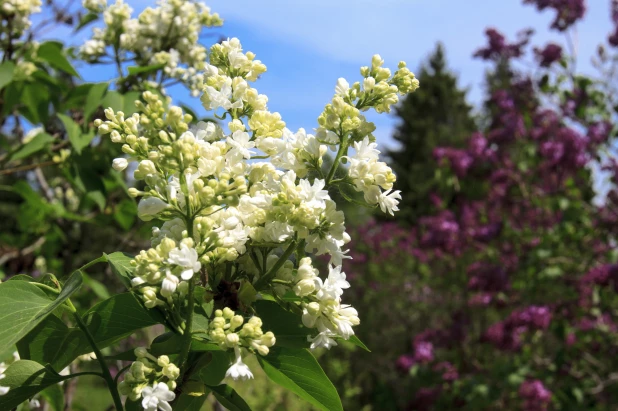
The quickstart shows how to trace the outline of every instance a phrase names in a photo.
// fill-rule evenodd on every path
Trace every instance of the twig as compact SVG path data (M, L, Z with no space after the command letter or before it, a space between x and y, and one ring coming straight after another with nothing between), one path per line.
M51 202L54 200L53 193L40 167L35 169L35 174L36 178L44 193L46 198Z
M56 164L56 162L49 160L51 161L47 161L39 163L26 165L13 168L4 170L0 170L0 175L7 175L22 171L26 171L38 168Z
M11 260L20 256L24 256L29 254L33 252L39 248L45 243L46 239L45 237L41 237L29 246L21 250L17 250L12 252L7 253L0 257L0 266Z

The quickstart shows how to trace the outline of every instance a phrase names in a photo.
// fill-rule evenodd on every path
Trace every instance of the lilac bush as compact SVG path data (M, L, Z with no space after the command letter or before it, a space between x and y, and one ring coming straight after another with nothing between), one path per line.
M618 30L609 37L609 47L600 45L595 60L600 76L584 76L575 71L575 54L571 43L565 48L555 43L532 47L532 30L523 30L513 42L494 28L486 30L488 43L474 55L490 63L485 127L469 137L467 147L435 147L438 187L427 200L434 209L411 226L373 222L357 230L350 278L365 287L356 291L354 305L372 308L359 334L371 349L386 349L388 360L351 366L354 382L378 398L389 396L400 408L415 409L610 409L618 402L618 324L617 313L618 269L615 237L618 220L618 163L612 158L616 106L612 70L602 70L616 61L610 47L618 45ZM528 4L556 13L550 27L570 38L574 25L585 16L586 6L584 0L524 0ZM618 2L612 1L612 18L618 25ZM373 400L365 393L356 396L359 404ZM388 301L387 308L376 310L373 301ZM593 187L595 179L603 189L598 194Z

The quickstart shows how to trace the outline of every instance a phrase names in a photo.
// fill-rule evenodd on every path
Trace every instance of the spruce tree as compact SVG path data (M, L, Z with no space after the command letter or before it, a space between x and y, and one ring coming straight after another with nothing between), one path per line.
M409 95L395 110L400 121L393 137L399 144L398 148L387 151L391 166L397 174L396 188L402 191L403 199L399 206L402 211L396 214L398 219L413 224L421 215L427 215L432 211L429 195L435 188L435 175L437 164L432 155L434 148L442 146L455 147L463 147L472 133L477 129L471 107L466 100L467 90L458 88L456 75L447 68L444 47L439 43L427 62L422 65L418 74L421 86L415 93Z

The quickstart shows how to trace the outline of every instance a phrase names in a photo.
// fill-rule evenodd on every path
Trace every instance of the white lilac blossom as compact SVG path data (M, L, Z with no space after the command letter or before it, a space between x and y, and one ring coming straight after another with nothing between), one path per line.
M169 388L167 384L160 382L151 387L149 386L143 388L141 393L143 398L141 404L145 411L155 411L159 410L164 411L171 411L172 409L169 402L175 400L175 395Z
M382 211L389 214L394 215L394 212L399 210L398 205L399 200L401 200L400 190L393 191L390 189L382 193L381 193L378 199L379 204Z
M216 13L211 13L209 8L204 3L184 0L159 0L156 7L147 7L135 18L131 17L134 10L121 0L117 0L108 6L106 0L83 0L83 6L92 13L103 13L104 27L93 29L93 37L85 42L79 51L82 58L88 61L97 61L105 56L122 58L126 55L131 55L137 65L142 66L161 65L167 78L183 82L191 91L193 95L198 95L203 86L205 77L211 74L206 64L206 49L199 43L201 31L205 27L221 26L222 21Z
M19 38L31 25L30 15L41 12L42 0L3 0L0 6L0 13L6 16L11 16L11 24L4 24L0 26L0 39L6 40L6 38Z
M193 248L189 247L186 243L182 243L180 248L175 248L168 253L168 263L180 267L182 270L180 277L184 280L188 280L192 278L193 274L199 272L201 264L198 260L198 256L197 251Z
M242 360L240 349L237 347L234 348L236 358L233 364L229 368L226 372L225 377L228 377L234 380L245 380L252 379L253 375L249 368Z
M136 105L138 112L129 117L109 109L105 110L106 121L95 121L101 134L109 134L113 142L120 144L129 161L136 161L133 176L144 183L143 191L131 188L129 194L139 198L138 215L143 221L161 220L163 224L154 228L150 249L141 251L131 262L133 269L131 285L146 307L165 311L168 324L181 334L186 332L185 307L197 284L201 287L201 298L211 298L224 290L238 298L233 308L218 305L202 338L235 355L225 376L234 379L248 380L253 375L243 359L248 354L267 355L277 339L272 332L262 330L261 318L246 315L254 311L249 306L260 294L274 299L292 293L300 321L311 330L306 339L312 349L336 347L338 339L349 339L360 321L357 311L345 303L344 293L350 286L342 264L348 258L346 245L351 240L346 231L344 215L330 194L347 186L357 190L367 205L391 214L397 210L400 191L392 191L396 175L380 160L373 132L376 128L361 113L371 108L379 112L388 112L399 97L415 90L419 83L402 62L394 74L383 66L381 57L374 56L371 67L361 68L362 80L351 85L344 79L338 79L334 97L319 117L315 136L302 129L292 133L278 113L269 112L267 105L268 99L249 85L267 70L252 52L244 52L238 39L231 39L212 46L203 70L202 101L204 108L220 118L229 118L227 135L218 124L202 122L192 125L193 118L158 95L146 90ZM166 402L154 388L163 382L173 391L177 374L166 369L169 364L142 351L122 384L122 391L134 400L143 398L143 407L165 407ZM313 257L325 254L329 259L328 274L323 276L313 265ZM337 151L334 162L322 161L329 149ZM113 167L124 169L127 165L117 159ZM112 16L122 16L124 12L119 8Z
M82 2L82 6L89 11L93 13L99 13L105 10L107 6L107 0L83 0Z

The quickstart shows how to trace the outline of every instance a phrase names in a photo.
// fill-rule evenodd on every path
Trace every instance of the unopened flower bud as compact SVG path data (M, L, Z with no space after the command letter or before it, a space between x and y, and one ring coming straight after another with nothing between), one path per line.
M157 358L157 364L162 367L164 367L170 364L170 361L168 356L166 355L162 355Z
M231 348L237 346L240 340L238 334L234 333L230 333L226 335L226 345Z
M233 318L235 312L228 307L225 307L222 312L222 315L224 318L229 320L229 319Z
M180 373L179 369L175 364L171 363L163 367L162 371L163 375L167 377L171 380L175 380L179 377Z
M239 315L235 315L230 321L230 329L233 330L237 328L242 325L244 321L243 317Z
M112 166L114 170L119 171L123 171L128 166L128 162L127 159L123 158L117 158L113 160Z

